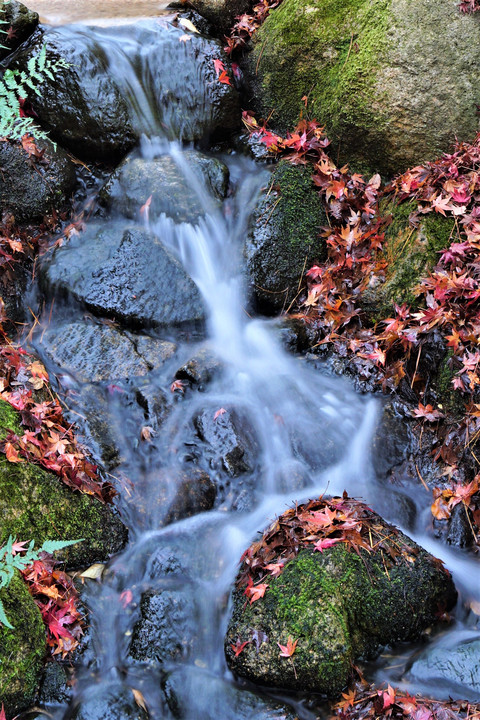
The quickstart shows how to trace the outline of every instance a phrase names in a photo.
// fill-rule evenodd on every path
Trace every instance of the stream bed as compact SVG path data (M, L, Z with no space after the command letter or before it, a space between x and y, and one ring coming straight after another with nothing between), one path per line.
M383 515L402 524L398 488L393 493L376 478L371 459L372 442L383 399L357 393L350 382L311 358L292 355L285 347L277 320L251 317L244 272L244 243L258 196L269 180L269 167L235 152L207 149L202 157L193 147L168 137L150 94L149 52L156 47L147 33L131 34L127 24L119 32L74 25L58 29L68 40L95 43L121 84L141 141L105 198L98 200L98 183L85 182L86 229L42 260L36 294L45 305L48 322L33 334L32 346L41 357L88 445L118 490L116 505L130 533L125 552L112 559L100 580L86 580L82 597L89 614L89 629L84 649L75 657L75 688L42 699L52 718L145 718L131 691L142 693L150 718L176 717L194 720L287 717L288 707L303 720L326 713L322 703L299 697L269 697L234 681L226 666L223 645L229 607L229 594L241 555L260 530L293 503L324 494L358 496ZM478 655L478 618L469 606L480 607L478 561L460 550L444 547L429 534L429 494L418 487L409 501L415 511L405 530L449 567L461 595L451 625L427 644L390 649L366 668L367 678L444 699L451 695L479 699L480 676L468 652ZM169 261L168 283L176 288L175 301L162 307L168 288L159 287L155 271ZM176 188L159 203L149 200L148 182L166 181ZM166 261L157 248L155 238L168 250ZM147 177L147 186L139 202L139 188ZM160 312L178 321L159 320ZM137 182L135 193L127 183Z

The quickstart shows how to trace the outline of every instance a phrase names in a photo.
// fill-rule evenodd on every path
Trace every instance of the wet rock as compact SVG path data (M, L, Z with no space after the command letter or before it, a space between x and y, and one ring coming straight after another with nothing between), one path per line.
M55 660L46 664L43 675L42 682L39 694L39 702L43 705L60 705L68 703L72 698L72 689L69 683L69 678L65 666Z
M447 152L455 138L467 141L475 137L478 127L476 103L480 94L480 72L476 60L480 48L477 17L463 14L451 0L392 0L388 3L367 0L313 4L307 0L288 0L270 13L266 21L252 39L253 50L247 57L247 70L251 80L252 108L265 118L275 108L272 118L273 127L291 131L304 108L303 97L308 95L308 113L326 127L338 165L345 162L391 175Z
M182 170L171 156L164 155L151 160L130 156L125 159L101 190L100 197L104 204L110 206L130 218L137 218L141 207L150 200L149 212L155 217L163 213L177 222L196 223L205 213L205 207L185 177ZM226 196L229 175L227 167L218 160L191 149L183 153L182 158L193 175L200 188L211 192L216 200L221 200ZM212 206L218 206L213 200Z
M153 367L158 368L170 357L174 354L176 347L173 343L144 336L125 335L112 326L83 322L78 322L51 328L44 335L44 352L47 357L63 370L70 373L79 379L94 382L117 380L146 375Z
M248 0L195 0L191 3L196 10L211 23L216 32L222 36L228 33L233 24L234 18L247 12L250 7Z
M319 235L320 228L326 224L326 217L319 197L312 184L310 168L290 165L287 161L281 161L273 172L266 191L260 199L253 218L251 231L245 246L248 278L254 295L261 309L277 312L287 308L296 296L305 270L325 257L325 246Z
M82 698L78 706L72 715L72 720L148 720L148 715L136 702L132 689L118 683L105 686L102 682L102 686L89 691L87 696Z
M453 508L448 524L448 528L446 536L447 543L454 546L462 548L470 547L475 540L472 528L473 526L472 519L467 516L468 511L462 502Z
M25 297L32 279L32 273L34 264L33 259L30 255L25 255L17 254L17 261L15 265L15 271L12 276L8 273L3 273L0 282L0 294L3 300L6 318L2 323L5 330L13 338L18 330L18 324L29 322L31 316L26 306Z
M2 33L1 37L0 60L3 60L8 54L14 50L33 33L38 23L39 17L38 13L31 11L22 3L15 0L11 0L7 3L3 2L0 17L2 21Z
M202 348L191 358L183 366L178 369L175 375L175 379L185 380L194 385L198 386L199 389L203 389L212 379L220 374L223 368L222 364L216 356L207 348Z
M59 478L30 463L10 463L4 458L0 458L0 542L4 541L11 535L35 539L37 546L48 540L70 540L84 538L83 542L78 543L59 552L58 557L66 562L69 567L85 566L108 557L122 548L126 541L127 533L126 529L110 507L87 495L75 492L62 483ZM0 401L0 437L4 438L8 430L22 435L17 414L5 401Z
M200 439L204 441L208 446L205 453L213 467L223 466L224 470L232 477L237 477L245 473L252 472L255 466L258 449L258 445L247 417L241 410L223 408L215 410L208 408L194 417L194 424ZM215 417L217 410L225 410Z
M18 141L0 140L0 212L10 212L15 216L15 220L19 223L41 218L53 209L62 205L75 184L76 178L74 166L62 149L46 139L36 140L36 144L43 153L41 158L31 157Z
M393 468L399 465L407 458L409 453L412 449L412 440L407 423L395 410L394 406L390 402L384 408L380 419L376 427L374 435L372 439L372 447L371 454L373 467L379 480L385 480Z
M453 607L457 594L450 577L433 557L404 535L365 508L369 520L382 538L395 532L394 560L385 559L386 545L383 552L349 551L343 541L319 553L303 547L292 560L287 561L283 570L277 577L269 575L265 581L268 587L263 597L246 605L242 586L233 590L233 611L225 640L225 651L228 663L233 672L258 684L285 689L320 692L332 696L338 695L348 681L353 660L358 657L373 657L383 644L415 638L434 621L439 608ZM289 637L298 641L293 663L280 656L278 644L286 645ZM236 658L232 648L238 640L250 642ZM242 565L237 578L245 570ZM296 507L296 515L303 509ZM275 555L269 562L276 562Z
M247 690L237 688L220 678L211 674L207 671L192 667L184 667L169 674L164 683L164 690L168 705L174 717L180 719L190 715L207 720L216 720L220 717L224 720L277 720L294 720L295 714L286 706L267 698L262 698Z
M9 585L0 591L0 596L6 615L14 629L10 629L0 624L0 695L7 717L13 717L32 705L37 687L40 681L43 661L46 650L46 642L45 627L39 610L21 577L16 573Z
M56 250L42 268L42 282L46 290L72 296L84 304L95 314L111 317L129 327L150 327L170 325L194 325L202 322L205 315L203 303L199 290L180 263L155 236L136 226L125 227L123 223L110 223L108 227L92 225L80 236L72 239L64 246Z
M25 67L29 59L45 44L48 58L63 58L70 66L56 72L53 79L48 78L41 84L39 96L32 94L31 101L42 125L50 129L52 136L80 157L105 160L119 158L131 149L143 132L165 133L186 141L196 140L216 131L226 132L237 127L240 121L240 110L238 96L234 88L218 82L213 63L216 58L227 61L220 42L191 33L188 43L179 41L185 33L184 28L177 28L165 21L149 20L130 25L105 28L52 27L44 28L35 35L33 43L16 59L16 67Z
M313 336L309 338L309 330L305 323L299 319L287 317L281 317L274 320L280 341L285 348L292 353L300 352L306 349L315 343Z
M467 640L459 642L454 635L441 640L425 650L413 663L408 674L409 681L427 683L428 692L433 692L436 697L446 698L456 696L474 702L478 701L480 689L480 640L471 638Z
M169 403L167 395L163 389L159 387L152 381L146 378L144 383L137 381L136 394L137 401L144 411L149 424L156 430L161 425L168 415L169 407Z
M216 496L216 486L206 473L193 467L186 470L180 470L176 468L163 468L150 475L148 482L149 491L147 500L149 508L149 515L158 517L158 525L163 526L211 509L214 504Z
M165 589L160 592L149 591L142 596L139 619L134 627L129 655L136 660L152 662L161 666L168 662L184 660L190 656L196 634L196 624L198 620L194 599L193 590L184 579L170 582L175 586L171 589Z

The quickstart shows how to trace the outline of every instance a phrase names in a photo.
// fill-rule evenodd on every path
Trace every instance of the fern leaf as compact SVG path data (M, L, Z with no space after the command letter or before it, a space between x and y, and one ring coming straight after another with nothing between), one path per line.
M8 628L13 630L14 628L9 621L5 613L4 607L2 602L0 599L0 623L7 627Z
M42 546L38 550L38 552L45 552L51 554L56 551L83 541L83 539L77 539L79 540L61 541L45 541Z

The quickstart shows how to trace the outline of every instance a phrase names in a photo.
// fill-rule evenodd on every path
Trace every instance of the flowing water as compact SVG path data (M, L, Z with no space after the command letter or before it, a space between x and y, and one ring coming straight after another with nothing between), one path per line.
M142 692L152 718L170 717L161 688L165 669L178 674L177 698L183 717L197 720L216 717L241 718L232 695L233 681L224 661L223 640L228 614L228 594L242 553L261 528L293 502L326 493L339 494L345 490L376 507L379 495L389 492L376 484L370 461L371 440L381 402L356 393L346 380L322 371L284 350L272 321L250 318L246 312L242 249L253 207L268 177L268 170L237 154L221 157L229 165L231 193L219 209L189 166L181 143L161 138L144 84L145 70L130 61L128 42L116 42L107 34L95 30L95 39L114 60L115 72L125 77L125 91L146 134L138 152L143 159L169 154L187 179L191 193L207 211L197 224L175 223L164 214L143 213L142 220L180 259L200 289L208 310L207 331L209 349L220 361L224 370L202 389L182 397L169 393L169 414L151 443L138 443L138 413L125 394L113 393L109 398L111 423L122 442L122 462L115 472L121 490L117 504L131 534L127 549L110 563L102 582L88 581L83 598L90 612L89 649L79 658L73 703L53 712L56 718L71 718L75 706L114 688L134 688ZM133 660L128 653L143 593L173 588L188 593L196 626L183 655L163 668L151 658ZM234 407L254 438L255 461L250 472L232 480L207 456L201 458L193 430L196 415L206 410L212 413ZM171 481L166 493L173 496L178 472L190 468L194 462L213 476L221 489L215 510L163 526L167 505L157 502L159 471ZM463 601L480 600L478 565L468 556L442 546L424 532L425 516L420 511L416 539L436 555L444 558L463 594L452 629L447 636L451 643L475 632L475 616L464 609ZM405 667L414 648L402 649L369 668L370 676L387 677L414 690L439 693L437 686L408 684ZM197 351L200 339L181 335L176 356L154 372L156 384L167 391L177 368ZM60 368L56 369L62 389L82 395L82 383ZM68 316L78 318L78 309L64 307L51 315L52 325ZM310 710L296 698L288 699L301 718L310 718ZM419 508L428 507L428 494L417 493ZM70 33L94 33L80 27L65 29ZM172 563L182 570L172 576ZM42 353L41 336L35 346Z

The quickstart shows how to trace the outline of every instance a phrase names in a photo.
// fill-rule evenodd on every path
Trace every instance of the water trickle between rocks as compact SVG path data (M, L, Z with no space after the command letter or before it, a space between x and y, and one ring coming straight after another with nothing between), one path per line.
M132 689L142 692L151 718L276 718L296 715L307 720L311 712L291 697L286 706L236 686L226 667L223 646L230 591L240 556L259 530L291 503L325 493L358 495L382 513L387 489L378 485L369 453L380 402L356 393L347 381L286 352L274 322L248 316L243 249L261 188L268 183L268 170L240 154L200 153L165 135L165 124L189 141L222 124L215 87L211 97L203 91L216 80L202 64L181 78L177 67L166 64L179 58L171 49L158 56L158 44L165 48L180 40L176 29L140 26L115 32L70 27L47 32L43 38L81 54L82 45L108 59L106 72L116 88L110 101L121 95L128 131L110 146L99 128L93 130L99 154L115 155L124 142L142 141L105 185L82 234L46 256L38 273L47 308L56 297L48 332L37 334L33 342L59 386L92 451L109 472L120 493L116 503L129 530L129 545L108 565L101 582L87 581L83 596L91 620L86 644L75 660L77 683L58 706L59 692L48 695L46 682L42 698L57 719L145 718L145 711L135 703ZM432 688L427 671L443 647L441 639L428 660L418 658L395 673L411 688ZM469 596L480 595L472 561L450 551L445 558L459 586ZM209 62L219 47L212 41L192 39ZM460 614L448 642L456 644L456 628L463 632L473 620ZM64 124L64 143L73 143L73 124ZM444 550L431 539L420 538L439 557ZM194 123L188 115L193 102L198 116ZM422 534L424 519L417 513Z

